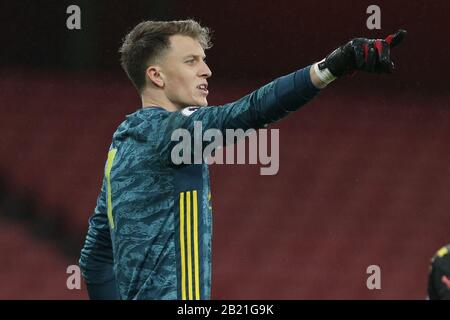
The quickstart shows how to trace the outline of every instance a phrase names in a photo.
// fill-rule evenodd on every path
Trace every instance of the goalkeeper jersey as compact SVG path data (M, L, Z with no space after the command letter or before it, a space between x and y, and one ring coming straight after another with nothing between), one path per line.
M113 135L105 166L102 186L93 215L89 218L89 227L79 263L88 288L90 299L177 299L190 300L209 299L211 295L211 250L212 228L211 194L207 164L174 165L171 160L171 152L175 142L170 139L174 130L182 128L193 134L195 121L200 121L203 129L220 129L224 134L226 129L241 129L260 128L280 119L312 99L320 91L310 82L310 66L277 79L236 101L222 106L194 107L175 112L169 112L158 106L142 108L127 116Z

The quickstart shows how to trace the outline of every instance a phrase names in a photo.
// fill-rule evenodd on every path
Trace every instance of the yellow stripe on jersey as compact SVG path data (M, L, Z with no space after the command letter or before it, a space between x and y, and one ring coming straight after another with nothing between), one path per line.
M108 156L106 168L105 175L107 182L107 214L109 222L111 229L114 229L114 222L112 214L112 207L111 184L110 175L113 163L117 150L118 149L112 149L108 152Z
M192 190L194 191L180 192L180 237L181 271L181 292L182 300L200 300L199 251L198 226L198 190ZM187 279L187 290L186 287L186 277ZM192 256L194 256L194 263L193 261Z
M180 205L179 203L180 209L180 239L181 261L181 290L182 300L186 300L186 276L185 271L186 273L185 267L186 269L185 262L185 247L184 236L185 238L184 231L184 192L181 192L180 195Z
M195 298L196 300L200 300L199 272L199 257L198 250L199 252L198 243L198 213L197 196L197 192L195 189L193 192L193 200L194 222L194 261L195 267L194 265L195 275Z
M191 237L191 194L192 193L188 192L186 193L187 197L187 202L186 206L187 216L187 240L188 262L188 284L189 296L189 300L193 300L193 296L192 277L192 258Z

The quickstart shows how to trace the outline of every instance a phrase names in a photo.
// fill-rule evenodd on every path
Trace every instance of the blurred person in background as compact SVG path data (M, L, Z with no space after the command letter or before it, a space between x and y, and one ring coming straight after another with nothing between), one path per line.
M431 260L429 271L428 280L428 299L433 300L450 300L450 256L449 252L450 248L450 244L447 245L438 250Z

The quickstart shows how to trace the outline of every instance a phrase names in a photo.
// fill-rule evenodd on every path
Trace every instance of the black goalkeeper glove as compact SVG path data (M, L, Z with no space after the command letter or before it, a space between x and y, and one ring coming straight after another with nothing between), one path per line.
M390 49L396 46L402 41L406 34L406 30L401 29L394 34L389 35L385 40L379 39L355 38L344 45L338 48L331 53L323 60L317 64L318 69L324 76L329 78L334 76L336 78L358 71L362 71L374 73L391 73L394 69L394 64L391 60L390 53Z

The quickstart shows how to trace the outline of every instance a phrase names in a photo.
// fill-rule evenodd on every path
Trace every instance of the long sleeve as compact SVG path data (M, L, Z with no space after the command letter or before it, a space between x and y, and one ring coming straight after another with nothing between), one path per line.
M187 113L182 111L169 113L165 120L161 122L161 128L165 133L161 137L158 143L161 153L165 157L170 156L170 151L175 143L171 141L172 132L176 129L185 129L192 133L194 132L194 125L196 121L200 122L202 126L202 130L217 129L224 131L227 129L241 129L246 130L251 128L256 129L264 127L268 124L275 122L288 115L290 112L295 111L315 97L320 90L311 83L310 72L311 65L285 76L280 77L236 101L222 106L212 106L199 108L191 113Z
M94 213L89 220L89 227L83 249L81 251L81 256L79 262L82 273L86 283L90 299L114 300L119 298L116 287L115 277L113 270L113 257L111 239L106 209L106 183L104 178L102 188L97 200L97 204L95 208Z

